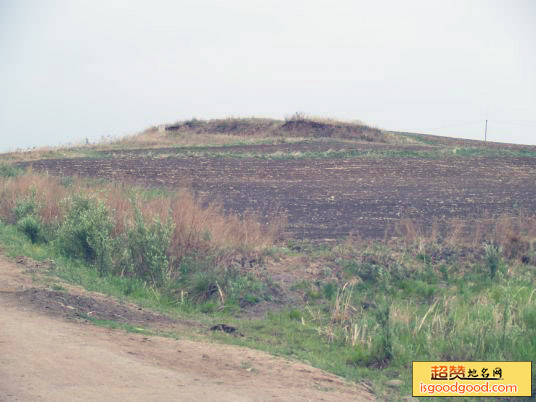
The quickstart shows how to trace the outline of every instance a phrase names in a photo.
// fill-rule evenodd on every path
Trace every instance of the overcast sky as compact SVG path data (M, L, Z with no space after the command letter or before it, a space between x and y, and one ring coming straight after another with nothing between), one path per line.
M84 0L80 1L0 0L0 152L35 145L52 145L136 132L155 124L197 117L255 116L283 118L296 112L366 122L381 128L483 139L485 118L489 118L489 138L497 141L536 144L536 0L513 0L297 1L213 0L143 1Z

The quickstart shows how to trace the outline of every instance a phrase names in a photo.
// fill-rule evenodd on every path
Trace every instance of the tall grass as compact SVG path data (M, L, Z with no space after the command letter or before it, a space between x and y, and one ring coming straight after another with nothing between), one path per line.
M329 344L329 353L338 354L338 360L344 362L337 367L339 373L364 370L371 377L391 372L411 373L411 361L479 361L532 360L536 354L536 270L536 260L526 264L518 254L508 254L503 247L495 243L463 243L459 234L443 233L433 237L407 222L408 238L404 242L378 243L351 239L328 250L311 251L316 263L328 266L336 291L323 285L327 302L306 306L303 312L294 309L291 314L301 317L304 337L314 328L320 341ZM500 243L503 228L520 223L516 217L501 217L488 235ZM525 240L532 230L526 219L519 237ZM406 387L410 389L410 374L402 374ZM505 244L510 244L509 236L505 236Z
M193 259L206 261L205 267L229 267L243 260L256 260L264 250L272 245L282 226L284 220L275 220L268 224L261 224L253 213L240 216L224 213L222 207L216 204L203 205L189 192L184 190L168 194L152 192L115 183L97 183L80 179L64 180L48 175L29 172L21 176L0 178L0 219L10 224L19 224L32 240L37 240L41 236L53 242L62 253L85 260L96 267L102 274L133 275L159 286L177 280L181 275L184 263Z
M426 250L452 248L460 247L469 250L480 249L483 243L487 243L492 247L499 249L505 258L521 260L527 263L531 262L536 264L536 215L521 211L514 214L503 214L497 217L470 219L455 219L445 222L434 221L431 225L425 226L408 219L402 219L396 223L393 232L394 236L393 241L385 241L392 243L403 242L406 247L411 247L418 253ZM386 235L392 233L386 230Z
M15 177L21 174L22 174L22 170L15 167L11 165L3 163L0 163L0 177Z

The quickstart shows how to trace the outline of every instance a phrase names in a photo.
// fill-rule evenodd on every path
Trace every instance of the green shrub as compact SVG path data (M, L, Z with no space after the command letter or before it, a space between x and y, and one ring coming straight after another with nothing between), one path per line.
M218 294L218 279L214 271L207 270L205 270L193 273L192 277L188 279L188 291L192 300L199 303L208 301Z
M17 223L17 227L30 239L32 243L36 243L44 241L46 240L44 226L40 219L33 215L27 215L20 219Z
M413 297L415 296L421 298L426 301L431 301L438 289L433 285L425 282L421 280L403 280L398 282L398 286L403 290L402 294L406 297Z
M337 284L332 282L329 282L323 285L323 289L324 297L328 300L332 300L337 291Z
M38 204L36 200L36 191L33 187L29 196L22 199L17 200L13 213L17 222L23 218L31 215L35 215L38 210Z
M364 367L373 365L375 363L375 359L372 352L365 350L358 345L357 345L349 356L347 357L346 362L347 365L355 367Z
M311 288L307 290L305 294L305 300L310 301L317 300L321 299L323 295L321 291L317 289L313 288Z
M27 197L17 200L15 207L13 209L13 214L15 217L17 227L34 243L45 241L46 238L44 225L41 219L37 214L39 206L36 200L36 190L32 189L31 194Z
M73 186L74 182L74 178L71 176L62 176L60 180L60 184L65 187L68 188Z
M140 210L134 204L135 214L135 218L134 227L128 230L126 240L127 246L128 270L135 276L159 286L166 284L171 280L170 274L170 264L168 253L171 237L174 227L172 222L168 220L165 224L156 219L150 224L146 224L143 216Z
M352 276L359 276L364 283L377 284L384 284L389 282L390 276L388 271L382 266L374 263L366 262L361 262L354 260L343 260L341 263L346 273Z
M293 309L288 312L289 317L291 320L300 321L302 318L302 314L299 310L295 309Z
M536 307L532 306L525 308L525 310L523 316L525 326L528 331L532 331L536 332Z
M493 245L488 243L485 247L485 258L486 264L490 272L490 276L492 279L495 277L500 266L501 260L500 256L501 250Z
M112 266L112 262L111 255L113 247L113 241L111 235L113 224L106 206L100 201L79 195L67 200L68 208L68 212L66 217L59 229L57 238L60 251L69 256L83 259L92 264L95 264L100 273L103 274L110 271Z
M244 275L244 274L236 271L225 274L226 280L224 290L227 296L227 303L235 304L243 307L257 303L264 299L268 299L267 291L268 291L266 284L253 276L248 274Z
M390 304L383 304L375 311L376 319L380 327L381 333L380 337L378 338L375 347L375 355L379 365L387 364L393 357L393 345L390 320Z
M11 165L3 163L0 163L0 177L15 177L20 175L23 173L23 169L15 167Z
M199 310L203 313L208 314L215 312L217 308L217 305L213 302L205 302L199 306Z

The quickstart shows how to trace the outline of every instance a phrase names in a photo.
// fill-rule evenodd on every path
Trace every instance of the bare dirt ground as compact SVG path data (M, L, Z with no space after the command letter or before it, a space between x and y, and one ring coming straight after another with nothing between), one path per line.
M353 233L365 238L382 238L395 235L394 226L402 219L410 219L419 226L431 227L435 220L441 224L457 220L470 221L536 209L536 157L447 157L439 159L422 158L338 158L265 160L254 158L211 158L201 157L183 158L171 157L150 159L136 156L132 157L41 160L32 163L34 169L58 175L76 175L129 181L148 186L159 186L171 188L190 187L204 199L221 201L227 211L241 213L252 209L269 222L271 214L282 212L288 217L288 233L290 237L317 240L336 240ZM296 144L296 150L310 145Z
M34 282L29 274L40 275L39 271L47 267L21 258L17 264L0 255L0 401L347 401L374 400L373 394L363 385L348 384L340 378L307 365L272 356L262 352L240 347L128 333L90 325L83 317L92 316L137 325L143 324L153 328L179 328L193 323L174 321L166 317L126 304L122 304L104 296L67 285L66 290L54 291Z

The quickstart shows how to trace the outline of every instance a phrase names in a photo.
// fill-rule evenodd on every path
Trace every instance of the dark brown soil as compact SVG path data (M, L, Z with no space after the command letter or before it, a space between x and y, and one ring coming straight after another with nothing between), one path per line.
M222 202L226 210L241 213L251 209L257 211L262 219L269 220L272 213L277 210L287 213L289 236L317 240L334 240L353 233L365 238L381 238L392 235L394 226L402 218L408 218L427 228L435 221L448 222L454 219L468 220L513 213L536 210L536 158L522 157L455 157L438 159L416 158L374 158L266 160L257 158L166 157L153 159L131 156L123 158L41 160L32 163L34 169L45 170L57 175L75 175L115 179L150 186L164 186L169 188L190 187L205 200Z
M168 317L151 312L145 311L140 307L135 308L117 303L110 300L102 301L86 296L72 294L62 291L55 291L37 288L32 288L13 294L17 297L19 304L30 305L35 309L54 316L61 316L68 319L85 319L89 318L94 319L111 321L133 325L151 326L155 324L172 324L174 321Z

